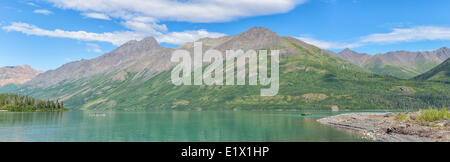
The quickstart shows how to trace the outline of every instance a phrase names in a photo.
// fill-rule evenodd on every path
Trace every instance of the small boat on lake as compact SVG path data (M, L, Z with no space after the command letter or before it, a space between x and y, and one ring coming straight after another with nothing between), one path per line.
M310 113L302 113L301 116L312 116L312 114Z

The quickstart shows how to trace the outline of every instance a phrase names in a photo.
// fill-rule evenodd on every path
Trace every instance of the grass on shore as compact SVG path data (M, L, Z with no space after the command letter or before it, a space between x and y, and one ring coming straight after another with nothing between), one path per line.
M403 122L408 122L410 119L408 115L404 113L400 113L395 115L395 119Z
M413 115L410 115L406 113L399 113L395 115L395 119L403 122L407 122L411 120L413 120L417 122L418 123L426 123L426 125L429 125L430 122L439 121L445 120L450 118L450 113L448 113L447 108L443 108L439 110L437 109L430 109L421 110L419 111L417 116Z
M440 110L436 109L432 109L422 110L420 112L421 115L416 119L418 120L422 120L428 122L437 121L441 121L449 118L450 116L450 115L447 110L447 108L443 108Z

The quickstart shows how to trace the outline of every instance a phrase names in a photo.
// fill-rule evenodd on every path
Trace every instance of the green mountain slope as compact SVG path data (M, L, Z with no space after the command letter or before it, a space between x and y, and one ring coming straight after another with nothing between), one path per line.
M380 74L389 75L404 79L408 79L428 71L441 63L450 57L450 49L444 47L434 51L417 52L399 51L390 52L383 54L371 55L358 53L353 51L349 49L346 49L337 54L336 56L349 61L359 66L369 70L375 73Z
M95 110L99 111L118 110L178 109L193 109L197 110L216 109L263 109L267 110L308 109L329 109L333 106L337 106L341 109L391 109L437 107L448 105L450 86L444 83L424 82L397 79L393 77L375 74L335 56L330 52L318 48L291 37L282 37L266 29L260 28L255 28L238 35L215 39L203 39L205 48L212 48L221 50L230 49L280 49L280 89L278 95L271 97L260 97L261 86L193 86L176 86L171 83L170 70L153 73L151 78L147 77L150 71L136 71L133 66L125 67L108 73L104 73L82 78L68 79L49 86L37 86L32 84L16 87L0 88L0 92L5 91L29 95L41 98L59 99L64 100L67 107L77 110ZM187 43L181 47L191 49ZM118 74L122 75L121 79L115 79Z
M405 79L411 78L420 74L438 65L438 63L429 61L422 61L418 62L412 67L404 65L398 64L376 64L377 60L369 60L363 67L375 73L379 74L383 74L393 76L400 78Z
M420 80L437 81L450 83L450 59L448 59L442 63L429 71L413 78L416 80Z

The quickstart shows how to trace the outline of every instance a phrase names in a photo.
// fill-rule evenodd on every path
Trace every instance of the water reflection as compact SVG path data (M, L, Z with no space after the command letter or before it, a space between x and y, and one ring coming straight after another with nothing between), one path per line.
M346 132L318 124L315 117L300 117L297 112L277 112L249 111L245 112L223 111L219 112L211 111L153 111L151 112L112 112L100 117L91 116L86 112L42 113L0 113L0 141L360 141L359 136Z

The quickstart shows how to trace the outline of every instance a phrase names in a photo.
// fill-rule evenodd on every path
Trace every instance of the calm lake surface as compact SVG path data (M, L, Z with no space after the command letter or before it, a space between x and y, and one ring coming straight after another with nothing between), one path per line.
M93 117L92 113L82 112L46 113L41 112L27 113L0 112L0 141L56 141L65 142L73 141L102 142L115 141L119 142L134 141L163 141L181 142L185 141L218 142L235 142L244 141L252 142L303 141L365 141L359 135L342 130L322 125L315 121L319 118L330 115L336 115L329 112L315 112L313 117L301 117L299 112L244 111L151 111L149 112L115 112L107 113L103 116Z

